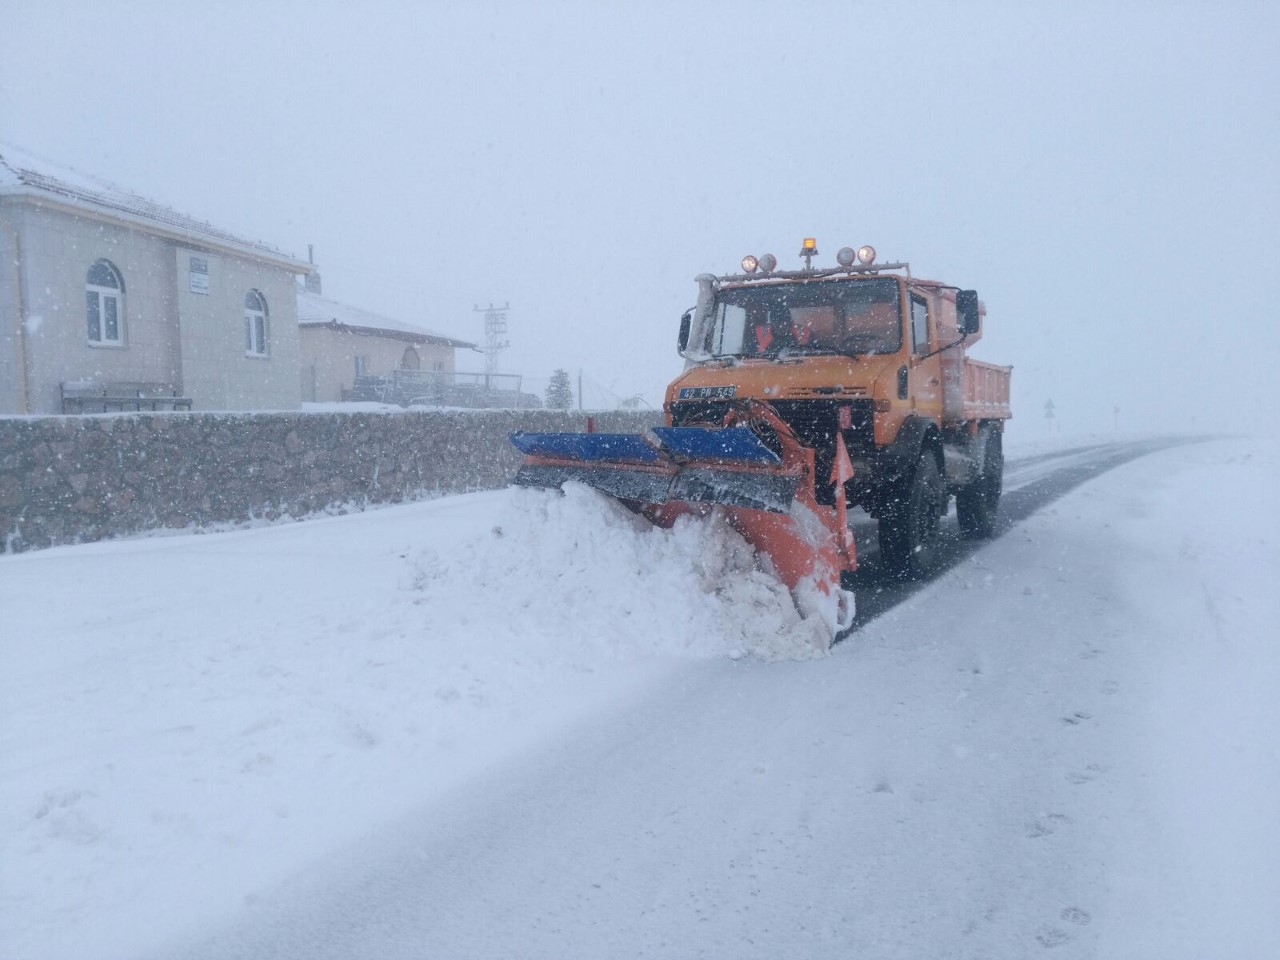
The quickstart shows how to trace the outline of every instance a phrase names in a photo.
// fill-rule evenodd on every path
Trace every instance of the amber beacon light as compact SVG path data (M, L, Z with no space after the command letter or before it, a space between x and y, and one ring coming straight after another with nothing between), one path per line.
M802 248L799 255L805 260L806 269L811 269L811 259L818 254L816 238L804 238L802 242Z

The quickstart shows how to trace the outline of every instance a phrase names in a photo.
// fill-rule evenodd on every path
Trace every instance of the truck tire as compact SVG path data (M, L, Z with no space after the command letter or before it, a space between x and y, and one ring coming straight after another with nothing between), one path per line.
M911 476L901 488L897 497L890 503L879 521L878 534L881 566L890 576L901 579L917 579L929 574L935 565L938 549L939 523L944 495L944 489L936 458L930 449L922 452Z
M991 428L985 444L984 460L981 473L976 479L956 494L957 517L961 533L966 539L989 539L994 533L1002 487L1003 468L1002 433Z

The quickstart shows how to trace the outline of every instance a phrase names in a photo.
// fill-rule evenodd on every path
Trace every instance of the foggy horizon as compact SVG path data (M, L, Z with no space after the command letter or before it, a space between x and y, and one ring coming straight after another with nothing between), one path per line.
M485 305L509 303L509 343L499 369L543 381L561 366L621 399L638 394L655 406L682 363L674 348L679 315L695 300L695 274L735 272L742 254L771 252L790 269L803 236L817 236L823 265L844 245L874 244L882 260L908 260L914 274L978 289L989 311L975 357L1013 366L1013 430L1044 433L1044 403L1051 398L1061 431L1228 431L1270 429L1240 418L1232 387L1267 381L1280 356L1274 337L1248 337L1273 268L1280 199L1280 69L1274 56L1280 15L1260 4L1025 9L1013 6L809 4L802 15L753 3L608 9L586 4L371 4L357 12L333 3L230 4L215 8L19 2L0 41L0 139L302 258L313 244L326 296L479 344Z

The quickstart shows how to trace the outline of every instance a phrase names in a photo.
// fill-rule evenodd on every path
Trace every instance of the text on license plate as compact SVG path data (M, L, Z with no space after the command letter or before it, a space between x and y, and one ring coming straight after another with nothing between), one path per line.
M734 397L736 392L736 386L728 386L686 387L679 389L679 399L721 399Z

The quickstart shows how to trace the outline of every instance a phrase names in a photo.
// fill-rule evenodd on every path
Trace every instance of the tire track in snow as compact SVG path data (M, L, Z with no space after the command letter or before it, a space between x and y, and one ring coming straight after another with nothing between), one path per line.
M1006 462L1005 489L1002 496L995 537L1003 536L1021 522L1082 484L1108 471L1133 460L1170 447L1213 438L1159 438L1135 442L1085 446ZM961 539L952 508L943 521L943 536L937 568L928 579L909 582L896 581L879 568L876 523L864 514L854 523L859 553L859 570L856 576L857 612L852 630L840 640L856 635L859 629L910 597L977 551L988 541Z

